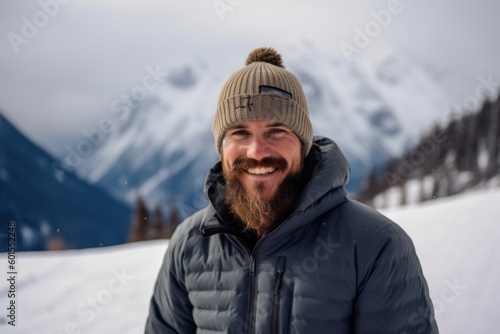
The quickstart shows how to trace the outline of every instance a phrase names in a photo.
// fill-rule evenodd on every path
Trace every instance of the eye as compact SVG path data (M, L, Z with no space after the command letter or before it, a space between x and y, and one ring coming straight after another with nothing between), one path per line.
M249 135L249 132L245 130L243 130L239 129L241 130L236 130L232 132L231 131L231 136L244 136Z
M268 130L268 135L275 136L279 136L287 133L287 131L285 129L281 128L272 128Z

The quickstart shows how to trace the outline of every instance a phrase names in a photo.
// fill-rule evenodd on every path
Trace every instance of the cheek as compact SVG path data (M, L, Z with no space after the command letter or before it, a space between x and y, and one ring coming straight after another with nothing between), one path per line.
M295 173L299 172L302 168L302 163L300 159L294 159L291 165L290 171L294 173Z
M231 170L231 166L228 160L229 159L226 159L222 156L221 155L222 167L224 172L230 172Z
M280 146L280 150L284 155L284 156L288 162L293 164L294 166L298 163L300 164L301 161L303 157L303 148L302 143L301 143L299 138L294 135L294 137L292 138L288 138L288 142L287 140L281 148Z
M297 147L298 146L294 145L289 147L282 151L285 155L282 156L287 160L289 167L292 171L297 171L301 169L303 159L302 157L302 153L301 146Z
M221 158L223 169L223 171L230 172L232 169L233 164L231 162L235 160L234 156L234 152L230 149L223 149L221 152Z

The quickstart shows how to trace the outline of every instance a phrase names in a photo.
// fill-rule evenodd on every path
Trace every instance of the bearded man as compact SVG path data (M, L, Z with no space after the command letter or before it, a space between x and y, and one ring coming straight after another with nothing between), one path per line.
M330 138L314 137L306 99L299 81L291 72L285 70L280 55L272 48L259 48L250 54L244 67L230 76L220 94L212 129L221 159L209 172L204 190L210 202L208 207L196 213L180 225L171 240L155 286L145 333L304 333L438 333L427 285L412 242L400 227L379 213L347 197L344 187L349 177L349 163L337 146Z

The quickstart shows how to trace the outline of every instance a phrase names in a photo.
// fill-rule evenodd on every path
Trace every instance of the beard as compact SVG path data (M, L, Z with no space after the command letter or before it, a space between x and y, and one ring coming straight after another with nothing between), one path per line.
M237 217L245 226L244 231L253 230L259 235L262 228L266 228L273 227L285 220L290 213L303 187L302 172L302 163L298 172L288 174L279 186L275 195L269 198L263 198L262 194L265 186L263 183L258 183L255 188L255 195L250 195L240 182L238 176L249 168L262 167L273 167L278 170L286 170L287 164L286 160L279 158L266 158L259 162L253 159L240 159L235 161L231 172L224 171L225 185L226 194L225 201L229 208L231 213Z

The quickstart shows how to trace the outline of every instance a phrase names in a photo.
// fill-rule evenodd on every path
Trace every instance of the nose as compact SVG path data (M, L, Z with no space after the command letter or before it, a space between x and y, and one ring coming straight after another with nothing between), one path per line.
M271 156L271 151L268 145L265 140L265 139L260 136L253 136L253 137L247 148L247 157L250 158L254 159L258 161Z

